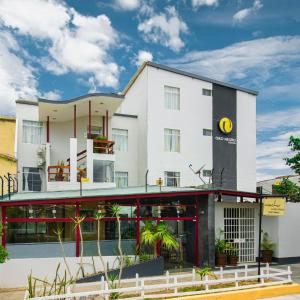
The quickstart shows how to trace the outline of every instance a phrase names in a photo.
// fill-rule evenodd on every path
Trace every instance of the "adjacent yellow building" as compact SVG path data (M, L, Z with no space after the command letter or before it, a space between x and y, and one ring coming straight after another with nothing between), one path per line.
M17 170L17 165L16 160L14 155L15 139L15 134L16 120L14 117L0 116L0 174L3 178L4 174L6 177L8 173L13 174L15 177ZM4 180L4 194L8 193L8 187L7 180ZM0 182L0 197L1 195L1 180ZM11 182L11 192L13 189L13 185Z

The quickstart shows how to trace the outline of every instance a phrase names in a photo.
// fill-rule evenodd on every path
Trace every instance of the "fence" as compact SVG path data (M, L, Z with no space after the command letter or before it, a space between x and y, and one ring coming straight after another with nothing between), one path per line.
M101 285L99 290L80 292L72 292L69 286L67 294L38 297L34 298L30 298L32 300L51 300L60 299L71 300L78 299L83 300L94 299L90 297L101 296L101 299L108 300L111 294L122 294L122 299L134 300L143 299L185 296L237 290L291 283L291 277L292 273L289 265L286 270L275 268L271 268L267 263L265 267L261 269L261 275L256 275L256 269L249 268L246 264L244 268L231 270L224 270L220 267L220 271L213 272L216 278L210 278L206 275L202 280L193 268L191 273L171 275L167 272L162 276L149 277L140 279L137 273L135 278L122 280L122 285L130 285L116 289L110 289L108 284L103 277L101 281L97 283L91 283L79 284L75 287L78 289L90 286ZM183 288L196 287L200 288L202 285L203 289L194 291L182 291ZM26 292L24 300L29 299L27 292ZM127 298L123 297L127 294Z

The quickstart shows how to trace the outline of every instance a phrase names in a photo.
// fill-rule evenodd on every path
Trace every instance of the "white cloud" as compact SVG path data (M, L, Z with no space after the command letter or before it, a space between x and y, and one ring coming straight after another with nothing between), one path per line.
M139 50L136 60L136 65L139 66L144 62L151 61L153 60L153 56L151 52L146 51L142 50Z
M206 6L217 6L218 4L218 0L192 0L192 5L193 7Z
M116 87L118 84L119 68L110 55L110 51L117 45L118 37L116 32L113 28L109 19L106 15L90 16L84 16L80 14L73 9L66 6L61 1L55 0L27 0L25 5L23 0L0 0L0 23L7 27L16 29L19 34L28 35L39 40L44 42L42 46L48 51L47 55L39 60L41 65L49 71L59 75L69 72L74 72L84 75L92 76L97 86L107 86Z
M263 7L263 5L260 0L254 0L252 7L243 9L234 14L233 19L236 22L241 22L251 14L257 11Z
M157 14L153 14L146 20L138 25L138 29L144 36L145 40L160 44L164 46L169 48L174 51L177 52L184 46L184 42L182 40L180 34L188 32L188 28L185 22L180 19L176 10L173 6L165 8L165 12Z
M281 70L285 68L290 64L294 62L300 61L300 36L279 36L275 37L265 38L236 43L221 49L206 51L197 51L189 52L181 58L166 60L166 63L178 68L198 74L201 74L221 80L238 80L252 78L252 83L259 85L271 77L274 70Z
M286 165L283 159L291 154L288 144L290 135L300 136L300 110L298 106L284 111L276 111L258 115L257 120L257 126L258 134L263 136L263 141L258 141L257 146L257 178L260 180L293 173L289 166ZM269 132L273 136L267 138Z
M0 32L0 82L0 114L13 114L15 105L14 106L14 101L19 98L31 98L37 96L37 82L33 73L34 71L32 67L24 62L25 61L18 56L14 53L20 50L20 48L16 40L10 33L6 32Z
M60 100L61 98L61 96L60 91L56 90L52 90L54 91L49 91L45 93L44 92L41 96L41 98L49 99L47 100Z
M140 5L140 0L115 0L115 4L120 8L126 10L132 10L137 9Z

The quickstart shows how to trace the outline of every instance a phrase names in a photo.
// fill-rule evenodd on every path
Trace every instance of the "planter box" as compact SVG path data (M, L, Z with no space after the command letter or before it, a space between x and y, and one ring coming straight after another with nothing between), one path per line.
M156 276L163 275L164 273L164 261L163 257L158 257L158 258L141 263L140 263L126 267L123 268L122 276L122 280L123 279L135 278L136 274L139 274L139 277ZM81 283L94 282L101 281L101 277L104 276L104 273L97 273L97 274L85 277L78 280L77 279L77 283ZM108 274L117 274L119 273L119 269L109 271Z

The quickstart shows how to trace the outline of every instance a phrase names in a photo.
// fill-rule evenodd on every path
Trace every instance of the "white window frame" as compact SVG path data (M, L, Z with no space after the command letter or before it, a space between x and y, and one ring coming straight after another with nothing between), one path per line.
M37 121L27 120L23 120L22 125L22 142L28 144L43 144L44 134L44 127L43 122ZM31 130L32 131L25 135L25 131L27 130ZM33 134L33 130L37 131L37 135L35 135Z
M166 109L173 110L180 110L180 88L164 85L164 104Z
M115 179L116 187L119 188L123 188L128 187L128 172L122 171L116 171L115 174Z
M180 152L180 130L176 129L165 128L164 131L164 148L166 152Z
M174 171L165 171L164 174L165 186L170 186L179 187L180 185L180 179L181 175L180 172ZM173 185L168 185L167 182L168 184L168 179L170 179L175 182L174 183Z
M115 151L126 152L128 151L128 130L126 129L113 128L112 131L112 138L115 143L114 149Z

